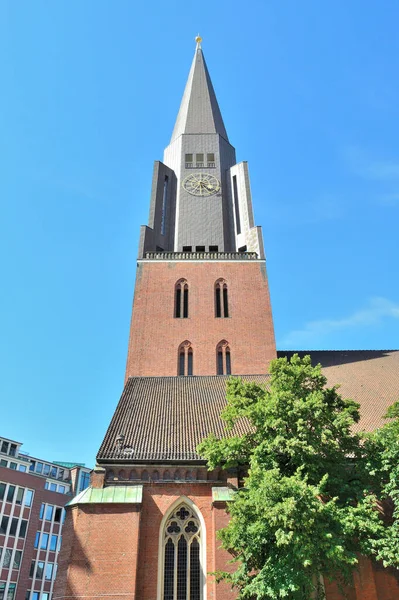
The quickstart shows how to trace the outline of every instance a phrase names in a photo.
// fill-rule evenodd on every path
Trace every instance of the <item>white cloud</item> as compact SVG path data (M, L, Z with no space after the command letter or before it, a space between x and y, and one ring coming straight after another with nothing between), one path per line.
M337 319L325 319L307 322L302 329L294 330L287 334L283 339L281 345L282 347L297 348L310 347L318 345L327 335L336 331L360 327L368 327L379 323L386 318L390 318L399 319L399 305L385 298L377 297L371 299L368 306L355 312L349 316Z

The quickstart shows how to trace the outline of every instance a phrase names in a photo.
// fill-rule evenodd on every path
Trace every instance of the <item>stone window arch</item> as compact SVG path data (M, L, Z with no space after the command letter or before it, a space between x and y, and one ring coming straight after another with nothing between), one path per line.
M189 376L193 375L193 351L192 346L190 341L186 340L179 346L178 353L178 376Z
M226 340L222 340L217 346L216 351L216 371L218 375L231 375L231 353L229 344Z
M175 285L175 303L174 314L175 318L188 318L189 287L186 279L180 279Z
M206 570L206 555L205 524L202 516L193 503L187 498L183 497L177 500L162 519L159 542L158 595L158 600L202 600L206 599L205 588L206 582L204 574Z
M228 285L225 279L219 278L215 283L214 289L215 299L215 316L218 318L226 318L230 317L229 310Z

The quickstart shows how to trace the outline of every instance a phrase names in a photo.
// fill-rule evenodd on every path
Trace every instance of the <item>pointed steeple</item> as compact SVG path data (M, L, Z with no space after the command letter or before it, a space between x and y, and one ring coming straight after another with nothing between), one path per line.
M187 82L171 139L171 143L182 134L187 134L215 133L219 134L228 141L228 138L221 114L216 97L203 54L201 47L201 37L196 37L197 45Z

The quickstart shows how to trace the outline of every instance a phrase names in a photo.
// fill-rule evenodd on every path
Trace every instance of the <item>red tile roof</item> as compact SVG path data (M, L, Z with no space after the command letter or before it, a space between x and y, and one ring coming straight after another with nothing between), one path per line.
M226 402L225 397L227 376L196 376L190 377L135 377L128 380L97 457L99 463L114 461L120 462L145 461L200 461L195 449L202 439L212 432L219 437L246 431L245 422L239 423L231 434L227 432L220 414ZM369 431L384 424L383 416L389 405L399 399L399 351L300 351L300 355L311 354L313 364L321 363L329 385L341 384L340 393L345 397L353 399L361 404L361 421L355 428ZM267 384L268 375L243 376L243 379ZM121 433L124 437L118 450L117 438ZM281 352L277 355L290 357L294 352Z

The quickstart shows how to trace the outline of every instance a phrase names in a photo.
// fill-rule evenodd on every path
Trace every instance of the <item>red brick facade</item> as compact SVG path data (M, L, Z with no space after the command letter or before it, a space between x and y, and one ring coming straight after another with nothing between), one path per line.
M224 502L212 502L212 483L157 483L144 484L142 504L133 505L109 504L79 505L69 510L64 532L54 599L59 600L86 598L110 598L114 600L156 600L158 592L158 564L159 538L162 518L176 501L185 497L194 503L204 520L206 537L206 568L208 572L206 594L207 600L233 600L237 594L224 583L217 584L214 577L209 574L217 570L225 570L230 556L220 548L220 543L215 533L227 524L228 518ZM360 557L360 570L354 572L354 586L346 589L344 593L340 592L336 583L324 581L327 600L397 600L399 596L399 584L393 574L376 566L373 568L370 560Z
M187 261L142 261L139 265L137 272L126 373L126 379L131 376L178 376L178 349L180 344L186 340L190 341L193 349L193 375L216 375L216 349L219 342L225 339L230 345L232 374L259 374L267 372L270 361L276 357L274 332L265 263L261 261ZM174 318L175 294L175 285L181 279L187 280L189 288L188 318ZM228 285L229 318L215 318L215 282L222 277Z

